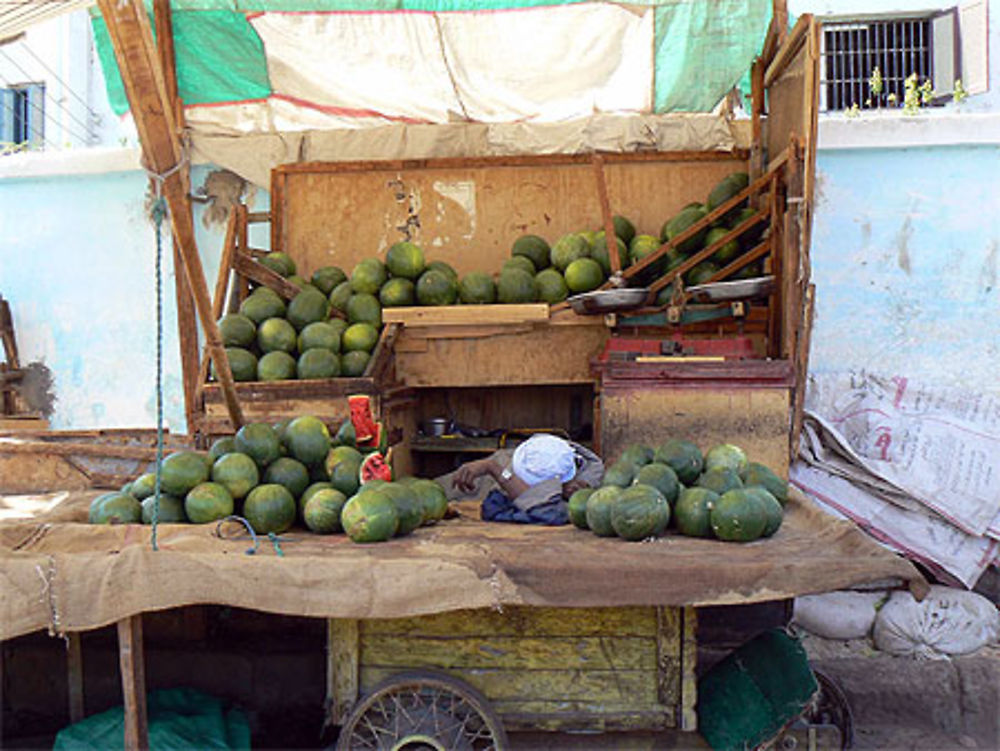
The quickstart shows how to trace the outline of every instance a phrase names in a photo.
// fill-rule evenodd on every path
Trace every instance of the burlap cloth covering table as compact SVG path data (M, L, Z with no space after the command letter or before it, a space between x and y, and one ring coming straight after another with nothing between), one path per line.
M342 534L320 536L297 527L282 536L280 556L266 536L255 555L247 555L250 539L219 539L215 525L159 525L157 552L151 548L151 527L142 525L96 526L85 523L93 492L54 495L44 512L0 522L0 640L46 629L56 633L97 628L141 612L210 603L299 616L360 619L405 617L461 609L529 605L559 607L664 606L742 604L833 590L887 578L898 578L918 592L927 585L914 565L878 545L850 523L830 518L793 491L782 528L771 539L739 544L669 535L637 544L598 536L569 526L553 528L481 522L475 502L453 504L460 516L385 543L359 545ZM0 518L16 513L16 499L0 497ZM240 533L235 524L224 531Z

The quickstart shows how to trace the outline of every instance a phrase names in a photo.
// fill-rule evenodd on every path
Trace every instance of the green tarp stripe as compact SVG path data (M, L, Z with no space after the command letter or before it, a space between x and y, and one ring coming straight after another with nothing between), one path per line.
M217 10L173 13L173 20L179 96L185 104L210 104L267 98L271 92L263 43L243 14ZM105 23L99 15L92 19L96 45L107 85L109 100L114 112L121 115L128 111L128 104Z
M753 59L762 47L771 14L771 0L721 0L711 3L693 3L681 1L655 10L655 91L654 108L657 113L710 111L734 85L740 83Z

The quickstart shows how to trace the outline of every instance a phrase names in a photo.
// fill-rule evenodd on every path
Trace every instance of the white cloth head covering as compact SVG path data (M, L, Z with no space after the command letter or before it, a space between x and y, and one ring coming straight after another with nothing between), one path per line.
M529 485L535 485L545 480L557 477L564 483L572 479L576 472L575 451L568 441L549 434L536 434L516 447L512 460L512 469L519 478Z

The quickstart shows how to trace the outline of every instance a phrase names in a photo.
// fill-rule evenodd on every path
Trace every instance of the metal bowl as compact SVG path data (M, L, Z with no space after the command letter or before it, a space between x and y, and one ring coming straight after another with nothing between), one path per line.
M568 297L567 301L573 310L579 314L603 314L617 311L634 309L642 306L645 302L649 295L649 290L645 288L622 288L618 289L597 290Z
M446 435L450 433L452 428L452 421L444 417L435 417L424 420L421 424L421 430L424 435L438 437Z

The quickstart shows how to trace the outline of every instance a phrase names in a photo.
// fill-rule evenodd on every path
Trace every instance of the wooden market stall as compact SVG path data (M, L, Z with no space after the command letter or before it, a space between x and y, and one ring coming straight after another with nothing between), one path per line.
M347 416L346 395L367 394L388 428L398 472L429 472L462 456L495 449L506 434L550 428L589 442L605 457L614 459L628 441L655 441L678 431L706 445L738 436L752 455L785 472L801 405L809 326L808 246L815 154L818 36L811 17L802 17L789 35L782 2L753 71L752 135L749 150L293 163L274 169L269 214L237 210L231 220L213 300L197 255L178 125L177 89L166 32L154 43L141 3L100 0L146 155L167 203L180 267L178 294L188 423L199 444L253 421L270 422L307 413L334 425ZM695 729L695 606L763 601L843 585L886 572L917 582L916 572L795 501L781 536L757 547L737 546L724 572L711 559L711 542L687 539L646 546L618 545L573 531L484 525L464 506L458 519L377 549L316 536L273 555L242 556L240 544L195 527L164 530L161 553L149 550L147 530L24 525L3 530L1 554L22 589L42 560L52 560L45 601L19 603L6 637L44 626L71 633L118 621L128 749L145 743L141 613L209 602L327 619L327 720L354 728L379 697L407 690L413 681L471 704L497 746L506 728L558 730ZM689 201L703 197L722 177L747 171L750 185L706 217L706 224L746 200L756 213L731 236L764 225L768 231L742 262L719 270L719 280L760 259L774 280L765 298L703 311L692 298L611 315L582 315L557 304L388 309L378 346L363 376L309 381L234 383L216 321L242 298L250 279L290 298L296 290L254 261L264 252L249 245L249 224L270 221L272 250L287 252L306 273L331 263L348 269L374 249L383 250L415 227L428 254L461 272L499 269L515 236L533 232L552 239L581 227L609 225L612 210L651 233ZM441 415L501 437L439 441L418 431L425 419ZM171 587L103 590L100 581L170 578ZM696 263L694 259L653 284L653 294ZM157 26L169 30L169 3L157 2ZM622 273L626 282L656 260L652 256ZM207 346L198 357L198 323ZM398 678L416 668L437 673Z

